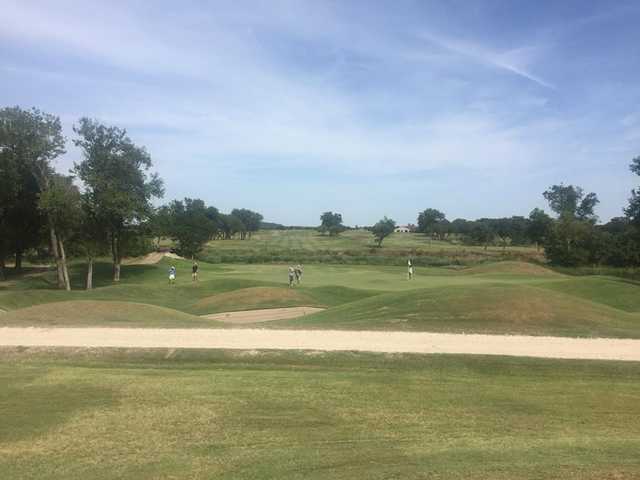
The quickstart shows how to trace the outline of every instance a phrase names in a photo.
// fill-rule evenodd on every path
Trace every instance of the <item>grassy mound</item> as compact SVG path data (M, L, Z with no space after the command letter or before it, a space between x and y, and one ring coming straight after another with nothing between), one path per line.
M326 328L368 330L396 330L471 333L519 334L599 337L621 337L640 338L640 317L611 307L561 293L526 285L486 284L484 285L441 287L380 295L333 308L323 312L293 320L275 322L270 326L312 328Z
M471 274L507 274L533 276L556 277L563 277L563 275L542 266L531 263L512 261L500 261L502 262L489 263L480 265L467 269L463 270L463 272Z
M549 289L607 305L622 310L629 312L640 312L640 290L638 284L632 283L624 280L605 277L593 276L595 277L575 277L563 282L552 282L541 286Z
M222 325L221 323L204 319L175 310L146 304L116 301L66 301L37 305L8 312L0 317L0 326L105 326L138 327L213 327Z
M205 297L199 300L193 308L193 311L204 313L209 313L267 308L287 307L296 306L309 306L317 304L312 297L301 291L288 288L261 286L241 289Z

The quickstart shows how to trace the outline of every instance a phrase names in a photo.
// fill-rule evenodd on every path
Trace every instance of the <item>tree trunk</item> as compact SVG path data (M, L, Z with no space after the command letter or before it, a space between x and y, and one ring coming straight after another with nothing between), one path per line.
M58 245L58 241L54 226L50 223L49 229L50 231L50 238L52 253L55 259L56 264L57 276L57 282L58 288L65 288L65 283L62 262L60 257Z
M64 249L63 240L61 236L58 236L59 247L60 251L61 260L65 285L65 290L70 291L71 289L70 280L66 260L65 250Z
M15 267L14 267L16 271L20 271L22 269L22 265L23 253L21 250L15 253Z
M4 252L0 252L0 281L4 281L6 277L5 274L5 256Z
M86 290L92 290L93 265L93 257L88 257L87 262L87 269L86 286Z
M119 282L120 280L121 259L120 252L120 247L119 236L116 234L112 234L111 239L113 266L113 282Z

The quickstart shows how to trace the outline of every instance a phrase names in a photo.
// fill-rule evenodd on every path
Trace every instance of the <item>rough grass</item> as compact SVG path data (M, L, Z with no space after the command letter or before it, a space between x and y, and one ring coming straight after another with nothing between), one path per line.
M222 323L205 319L168 308L138 303L111 301L79 300L81 301L64 301L28 307L3 314L0 318L0 326L97 326L130 327L163 327L179 325L185 327L211 327L222 326Z
M479 246L468 246L453 242L431 240L422 234L393 234L386 238L381 248L378 248L371 233L364 230L348 230L337 236L323 235L314 230L270 230L257 232L250 240L218 240L210 242L202 255L202 259L214 263L271 263L275 262L306 263L327 263L373 265L405 265L407 257L413 257L415 265L472 265L495 259L543 260L542 253L530 246L518 246L505 248L494 246L486 248Z
M539 479L587 480L639 478L640 466L640 363L557 361L490 357L385 355L336 353L240 352L88 350L47 352L14 349L0 351L0 405L3 421L0 433L0 470L4 479L61 479L172 478L259 479L263 478L310 479L480 479L484 480Z
M363 330L399 330L468 333L524 334L533 335L640 338L640 315L632 314L601 304L564 294L526 285L490 284L484 285L435 288L376 296L296 319L273 322L269 327L329 328Z
M199 300L194 307L194 310L209 313L243 310L284 307L301 306L317 306L318 304L312 297L303 291L291 289L287 287L251 287L218 294L205 297Z

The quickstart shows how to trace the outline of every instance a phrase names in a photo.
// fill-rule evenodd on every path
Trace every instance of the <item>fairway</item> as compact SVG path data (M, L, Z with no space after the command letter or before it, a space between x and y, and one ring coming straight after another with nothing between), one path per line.
M5 478L41 479L190 478L248 479L265 478L312 479L394 478L501 479L631 479L640 476L640 363L558 361L476 357L273 352L72 350L0 350L2 429L0 433L0 470Z
M200 328L229 326L204 317L227 312L281 308L306 307L325 310L293 319L260 323L261 328L414 331L451 333L507 334L587 337L640 338L640 285L616 278L600 276L575 277L555 272L541 266L519 262L499 262L464 268L423 267L417 269L415 279L408 281L404 267L364 265L305 265L302 283L288 289L285 265L262 264L242 265L236 264L224 265L201 263L199 281L192 282L189 274L190 262L176 259L164 259L156 264L123 266L121 284L113 284L108 280L109 270L106 264L96 264L96 288L91 291L76 290L65 292L53 288L53 271L37 271L14 277L0 284L0 308L9 311L0 316L0 326L99 326ZM178 278L175 285L168 284L166 272L170 265L177 266ZM82 264L72 268L72 280L82 282Z

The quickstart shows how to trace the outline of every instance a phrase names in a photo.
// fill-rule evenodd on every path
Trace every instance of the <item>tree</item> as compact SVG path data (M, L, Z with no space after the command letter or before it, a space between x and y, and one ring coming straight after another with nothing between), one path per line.
M38 204L39 207L47 217L55 229L56 233L57 247L59 253L62 261L64 282L66 290L71 290L70 279L66 262L65 240L73 236L80 223L82 214L81 208L81 196L79 190L73 183L73 177L56 174L51 176L47 190L41 193Z
M583 264L596 262L599 257L598 251L602 244L594 226L597 218L594 212L595 205L599 202L595 193L584 195L583 188L560 184L551 187L542 194L549 203L551 209L558 215L558 219L554 221L544 241L545 255L551 263L566 266L575 266Z
M328 232L330 236L334 236L340 233L345 230L341 214L329 211L325 212L320 216L321 222L319 229L323 234Z
M371 231L375 238L379 247L380 247L384 239L388 236L393 233L396 227L396 222L393 220L385 217L379 221L372 227Z
M436 231L436 225L441 222L445 221L445 214L435 209L429 208L419 213L417 220L418 226L418 231L427 235L432 236Z
M24 110L17 106L0 109L0 176L7 176L2 181L2 207L0 207L0 226L4 228L8 226L7 212L15 204L3 202L14 202L23 192L24 185L33 184L39 196L48 190L53 173L52 161L65 152L65 143L59 118L36 109ZM59 251L56 230L51 219L47 219L51 252L55 259L58 283L59 288L68 288L64 275L65 265ZM3 270L7 245L4 239L0 244L0 266ZM32 206L29 211L34 211Z
M86 274L85 289L90 291L93 287L93 268L94 260L98 255L107 255L109 250L107 241L108 233L104 224L100 220L96 213L95 205L91 204L91 196L85 193L81 199L81 213L77 232L74 238L80 252L85 256L87 264Z
M527 237L536 244L536 249L539 250L539 245L545 241L553 222L550 216L545 213L542 209L534 208L529 215L529 221L526 232Z
M551 264L572 267L588 264L600 263L603 257L602 252L605 243L591 221L578 221L564 216L554 222L545 239L545 255Z
M73 141L83 152L83 161L74 164L74 171L82 181L92 204L95 208L95 214L105 226L109 239L113 264L113 281L119 281L121 260L124 255L124 241L127 235L127 230L133 228L149 219L153 211L151 198L160 198L164 194L162 181L157 174L146 174L152 165L151 157L144 147L137 147L127 135L126 130L113 126L106 126L88 118L81 118L74 131L79 137Z
M230 214L240 219L246 229L246 231L242 233L241 238L243 240L250 237L252 233L258 231L260 227L263 217L261 214L247 209L234 209Z
M631 193L631 197L629 199L629 203L628 207L624 209L625 214L632 224L636 226L640 226L640 189L633 189ZM637 175L640 175L640 156L633 159L630 165L630 170Z
M487 249L489 243L493 242L496 234L493 229L493 226L489 219L480 219L470 223L472 224L468 227L468 232L464 237L466 242L469 243L479 245L483 245L485 250Z
M561 183L560 185L553 185L543 193L544 198L548 201L550 208L560 217L566 216L574 219L595 221L597 218L594 213L594 208L599 202L597 195L593 192L585 195L582 188L571 185L565 185Z
M234 215L220 215L221 229L223 233L225 239L231 239L235 234L240 232L242 236L242 232L246 231L246 228L240 219Z
M184 198L184 202L177 200L173 201L168 208L169 218L168 234L173 240L177 242L179 251L183 256L194 257L201 251L206 242L210 240L212 233L216 227L211 219L207 215L208 211L204 202L199 199Z

